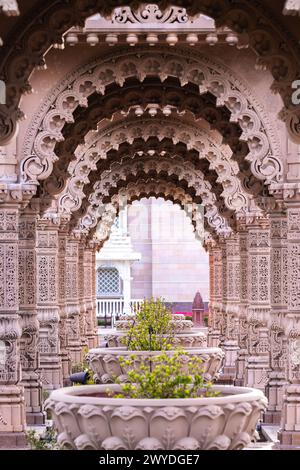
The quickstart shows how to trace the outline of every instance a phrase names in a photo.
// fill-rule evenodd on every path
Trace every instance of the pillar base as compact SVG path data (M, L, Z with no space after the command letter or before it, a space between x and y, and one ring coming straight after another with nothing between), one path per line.
M282 410L281 429L278 434L280 446L296 446L300 449L300 383L291 383L285 387Z
M300 450L300 431L280 431L278 432L278 436L280 443L279 445L278 443L278 448L284 450L291 450L296 448Z
M220 331L218 330L212 330L210 333L210 330L207 337L208 347L219 347L220 341Z
M236 363L238 356L239 346L237 345L237 341L233 340L228 340L224 341L223 349L225 353L223 372L222 376L225 380L225 377L227 381L232 381L229 383L232 383L236 376Z
M45 423L45 418L46 420L45 413L43 412L30 412L26 413L26 419L27 425L33 426L36 425L44 425Z
M23 387L18 386L14 385L2 385L0 388L0 433L4 433L6 435L13 433L23 433L25 429L26 424L25 419L25 408L24 391Z
M263 423L267 424L278 425L280 424L281 420L281 411L267 411L263 416Z
M25 432L15 432L17 433L9 432L0 432L0 449L3 450L17 449L19 450L28 448L27 440L26 439Z
M255 356L249 356L246 367L245 372L245 386L259 389L265 392L265 388L267 384L270 370L269 365L269 357L261 355Z
M62 387L62 370L60 361L54 362L41 362L40 369L40 379L42 383L44 390L53 390Z

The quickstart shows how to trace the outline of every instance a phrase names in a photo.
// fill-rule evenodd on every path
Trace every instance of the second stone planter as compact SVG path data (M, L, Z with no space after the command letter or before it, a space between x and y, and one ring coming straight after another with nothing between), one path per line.
M94 374L94 380L98 383L115 383L117 379L123 382L127 382L127 375L128 369L120 365L120 358L129 358L134 355L134 368L138 370L142 362L150 367L151 361L155 357L161 354L161 351L131 351L124 348L96 348L89 351L87 358L90 367ZM184 351L190 356L195 356L203 361L201 367L205 380L210 381L215 380L218 378L224 355L223 351L219 348L196 348ZM173 354L171 350L166 354Z

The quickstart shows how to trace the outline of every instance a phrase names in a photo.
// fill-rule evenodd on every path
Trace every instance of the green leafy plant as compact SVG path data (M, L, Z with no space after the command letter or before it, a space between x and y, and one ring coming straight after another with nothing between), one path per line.
M120 398L152 398L156 399L171 398L188 398L216 396L217 394L211 390L212 383L204 380L203 375L202 360L196 356L190 356L185 350L177 349L172 352L163 352L159 355L153 358L152 368L149 367L149 362L143 361L138 371L133 368L135 358L134 354L129 358L121 358L121 365L129 368L127 375L130 383L121 384L122 393L113 396ZM108 389L108 394L112 396L112 391Z
M206 326L208 326L208 322L209 318L207 315L203 317L203 320Z
M150 298L150 300L145 299L140 309L136 313L132 326L129 328L127 336L124 339L124 343L129 350L157 350L159 351L169 349L173 339L173 335L171 321L172 320L171 311L166 307L161 299Z
M26 432L26 439L29 446L31 450L64 450L57 444L57 434L54 428L52 427L46 429L45 433L41 435L36 431L32 429Z

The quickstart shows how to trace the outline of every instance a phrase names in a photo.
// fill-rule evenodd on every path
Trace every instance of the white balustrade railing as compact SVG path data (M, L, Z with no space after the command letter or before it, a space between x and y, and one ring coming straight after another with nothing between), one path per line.
M124 312L124 302L123 298L110 299L104 298L97 298L97 308L96 313L98 318L104 319L106 326L109 322L113 328L117 317L129 312ZM130 304L130 313L133 313L138 310L143 302L143 299L131 299Z

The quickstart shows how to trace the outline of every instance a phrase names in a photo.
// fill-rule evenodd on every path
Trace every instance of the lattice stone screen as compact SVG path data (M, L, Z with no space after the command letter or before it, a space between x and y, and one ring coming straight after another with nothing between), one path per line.
M121 282L119 273L116 268L102 268L97 268L97 297L114 296L121 295Z

